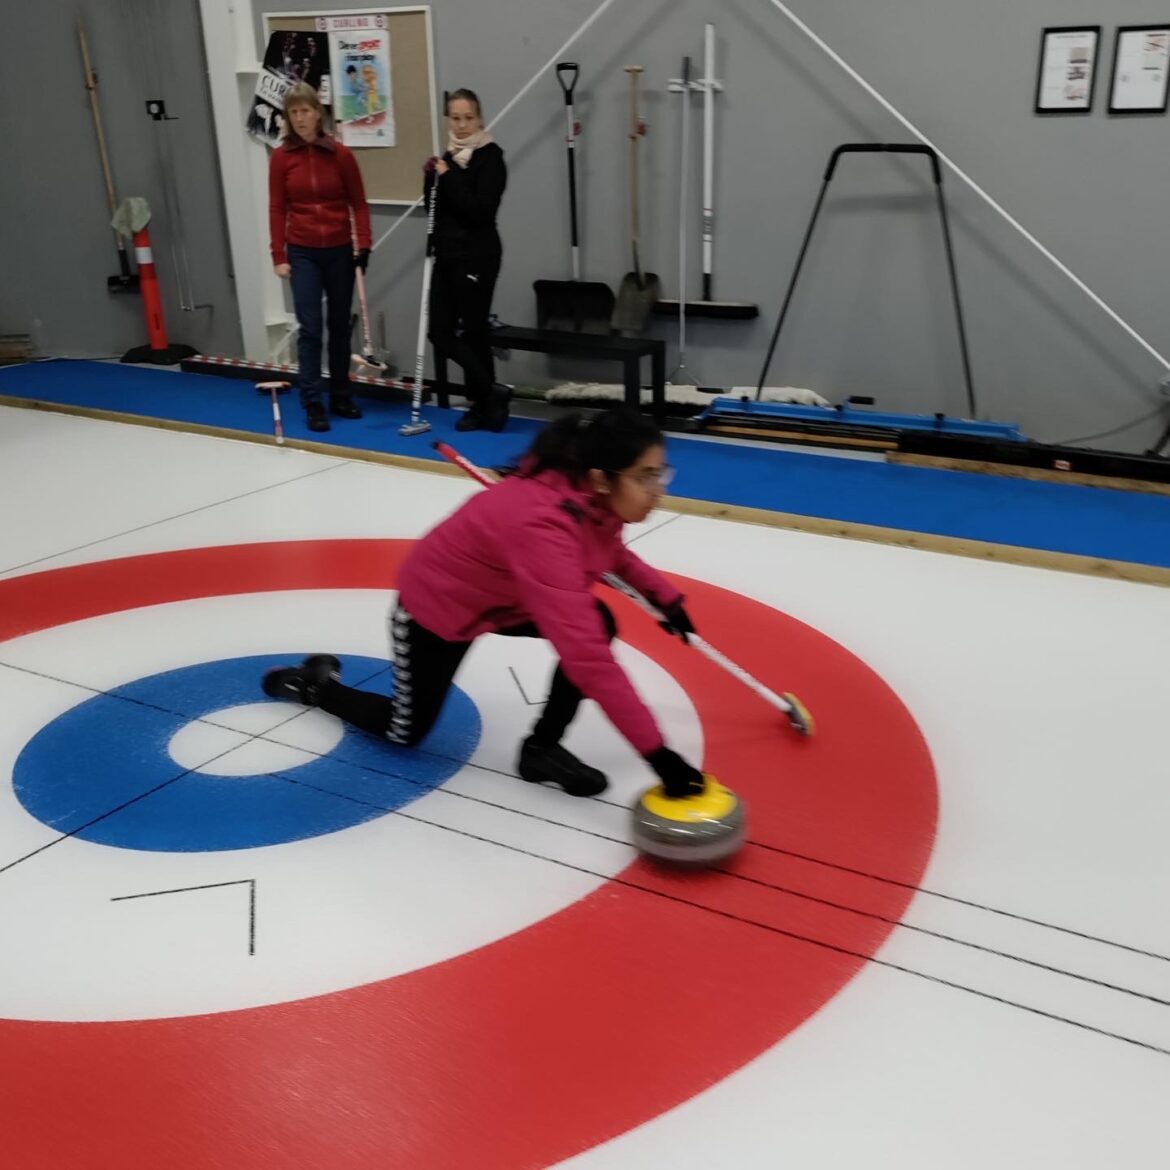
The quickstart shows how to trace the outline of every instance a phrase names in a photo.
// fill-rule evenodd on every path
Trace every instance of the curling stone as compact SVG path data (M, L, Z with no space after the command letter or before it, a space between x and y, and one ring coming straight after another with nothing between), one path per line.
M744 841L746 822L744 807L734 793L709 775L704 775L705 787L702 793L686 798L667 798L661 786L646 791L633 806L633 833L636 846L641 852L660 859L683 864L702 865L721 860L736 852Z

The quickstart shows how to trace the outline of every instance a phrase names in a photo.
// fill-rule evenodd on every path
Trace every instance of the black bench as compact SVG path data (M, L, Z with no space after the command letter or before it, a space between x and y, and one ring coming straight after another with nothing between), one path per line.
M503 326L492 331L492 347L546 353L552 355L614 360L622 363L625 403L640 407L641 361L645 356L651 358L652 414L661 419L665 412L665 344L662 340L534 329L525 327ZM447 362L445 356L434 350L435 389L441 408L449 405L449 385L447 379Z

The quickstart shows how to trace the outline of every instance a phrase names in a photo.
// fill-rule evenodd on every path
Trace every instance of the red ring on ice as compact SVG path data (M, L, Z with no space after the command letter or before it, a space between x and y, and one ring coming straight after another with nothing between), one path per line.
M611 597L625 640L669 670L688 693L704 727L706 768L737 790L749 809L749 844L724 873L673 875L640 861L575 904L495 943L402 976L311 999L208 1016L106 1023L0 1022L0 1128L7 1159L24 1170L243 1167L253 1170L367 1170L371 1166L508 1168L549 1165L645 1122L727 1076L811 1017L866 964L900 918L929 859L938 809L934 773L923 738L899 698L863 662L819 632L761 603L703 582L675 577L704 636L776 689L796 690L817 717L818 738L800 741L778 714L618 597ZM344 540L266 543L165 552L48 571L0 581L0 640L103 614L186 599L279 590L392 588L409 541ZM52 865L52 851L25 864Z

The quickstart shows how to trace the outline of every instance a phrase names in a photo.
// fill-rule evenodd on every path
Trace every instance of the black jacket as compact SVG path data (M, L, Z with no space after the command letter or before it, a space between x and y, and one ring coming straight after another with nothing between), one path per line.
M436 206L435 235L435 254L438 259L482 259L499 258L502 250L495 217L508 179L503 152L497 144L489 143L473 152L468 167L462 168L452 161L450 151L443 156L450 169L439 178ZM424 193L428 199L435 174L428 171L424 185Z

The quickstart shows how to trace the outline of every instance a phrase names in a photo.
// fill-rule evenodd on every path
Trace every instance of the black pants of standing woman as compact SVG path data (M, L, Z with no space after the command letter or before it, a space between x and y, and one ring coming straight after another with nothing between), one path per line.
M432 279L429 319L429 336L437 355L458 363L463 370L465 396L479 409L487 404L495 379L495 371L489 320L494 290L500 268L500 256L482 259L436 258Z

